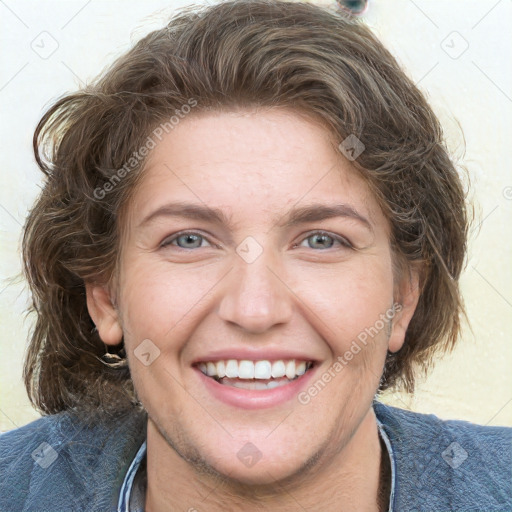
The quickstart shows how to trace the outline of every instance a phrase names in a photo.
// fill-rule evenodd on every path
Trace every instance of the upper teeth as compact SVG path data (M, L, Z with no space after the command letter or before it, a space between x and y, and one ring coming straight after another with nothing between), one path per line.
M224 378L222 377L248 379L265 379L285 377L291 379L304 374L311 364L305 361L291 360L286 361L282 360L273 361L263 360L258 361L229 359L212 362L203 362L198 364L199 369L206 375L213 377Z

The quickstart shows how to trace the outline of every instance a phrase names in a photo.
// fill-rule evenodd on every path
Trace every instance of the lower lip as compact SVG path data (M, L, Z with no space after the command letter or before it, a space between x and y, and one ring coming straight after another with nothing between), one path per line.
M285 385L270 389L258 390L248 390L221 384L214 379L205 375L197 368L195 368L200 378L210 393L217 399L231 406L244 409L258 409L274 407L282 404L296 397L306 386L311 379L317 367L313 367L301 376Z

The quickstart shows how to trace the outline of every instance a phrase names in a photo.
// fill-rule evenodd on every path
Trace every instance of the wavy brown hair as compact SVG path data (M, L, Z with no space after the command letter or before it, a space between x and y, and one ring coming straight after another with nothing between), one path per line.
M24 368L25 383L32 402L43 414L81 407L109 410L128 407L134 397L128 368L112 370L100 362L106 348L95 330L86 305L85 281L107 284L115 277L120 249L122 214L144 169L140 151L156 128L195 101L194 111L226 111L249 107L285 107L304 112L321 121L339 142L353 133L365 146L363 153L353 162L374 193L390 223L393 253L397 266L421 265L421 295L401 350L388 356L380 388L399 387L412 392L417 371L429 369L435 353L451 349L459 336L462 303L458 283L465 254L468 223L463 186L447 150L440 124L421 92L366 26L332 10L306 3L269 0L233 0L210 6L196 6L178 11L166 26L147 35L93 82L77 92L60 98L44 115L35 131L33 142L36 160L46 179L41 193L27 219L23 239L24 272L32 292L32 308L37 313Z

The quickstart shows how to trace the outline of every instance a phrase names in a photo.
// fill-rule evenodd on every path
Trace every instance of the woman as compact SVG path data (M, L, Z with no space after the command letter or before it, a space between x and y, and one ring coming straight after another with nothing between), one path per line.
M508 510L512 505L509 473L511 429L449 421L384 406L374 397L394 385L412 392L416 374L429 366L434 353L449 349L458 339L462 306L458 283L466 247L467 220L463 188L442 140L441 126L422 95L367 27L311 4L254 0L186 10L173 18L167 27L149 34L90 86L58 101L43 117L34 136L36 158L48 180L26 223L23 248L25 267L38 317L25 367L25 381L34 404L47 416L1 437L2 471L0 510L199 510L369 510Z

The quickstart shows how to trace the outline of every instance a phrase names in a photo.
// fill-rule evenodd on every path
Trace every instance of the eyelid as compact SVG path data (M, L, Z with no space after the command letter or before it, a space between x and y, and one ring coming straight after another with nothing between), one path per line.
M349 248L354 248L353 244L345 237L325 230L312 230L302 235L302 237L299 243L293 245L293 247L299 247L301 243L308 239L310 237L316 234L323 235L327 235L344 247ZM164 248L170 245L178 238L184 235L197 235L208 242L212 246L216 245L209 241L209 238L200 231L195 231L185 230L169 235L160 243L159 247ZM187 250L188 249L174 245L179 249ZM325 250L332 249L329 248Z
M323 230L313 230L303 235L299 244L294 244L294 247L298 247L300 243L306 240L310 237L316 234L326 235L332 238L336 241L342 246L348 248L354 248L354 246L347 238L340 235ZM329 248L325 250L332 249Z
M184 230L170 235L164 238L162 242L159 245L159 247L164 248L171 245L175 240L181 236L186 235L197 235L208 242L211 246L215 245L210 242L208 237L199 231ZM186 250L188 249L180 247L177 245L175 245L179 249Z

